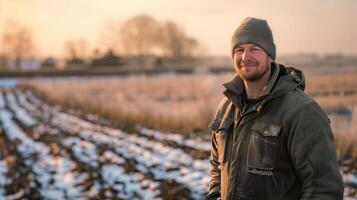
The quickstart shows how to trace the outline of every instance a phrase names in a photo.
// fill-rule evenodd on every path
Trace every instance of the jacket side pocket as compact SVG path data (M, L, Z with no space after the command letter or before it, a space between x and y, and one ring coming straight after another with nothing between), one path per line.
M217 145L218 153L218 160L221 164L222 163L226 160L225 158L227 142L227 139L232 127L234 120L226 118L222 118L224 119L216 119L211 122L208 127L209 129L213 131L214 137L215 135Z

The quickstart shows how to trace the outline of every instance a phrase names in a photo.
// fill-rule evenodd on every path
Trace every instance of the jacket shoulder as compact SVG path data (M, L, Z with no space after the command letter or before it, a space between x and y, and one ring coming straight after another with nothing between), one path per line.
M209 129L215 132L218 131L219 128L222 127L228 128L229 126L233 124L234 118L233 114L235 110L231 101L228 98L224 97L220 102L213 120L212 120L208 126Z
M226 97L223 97L219 104L219 105L216 111L215 118L216 119L222 119L227 110L230 106L232 104L230 100Z
M298 110L303 109L301 108L305 107L310 104L317 104L313 98L308 95L302 90L298 88L296 88L294 89L285 95L284 101L291 109L291 107L295 107Z
M305 114L307 111L310 115L313 114L322 116L329 121L326 114L320 106L313 98L306 94L303 90L296 88L287 94L284 100L284 102L282 106L286 108L285 110L290 110L293 114L294 112L294 116L298 113Z

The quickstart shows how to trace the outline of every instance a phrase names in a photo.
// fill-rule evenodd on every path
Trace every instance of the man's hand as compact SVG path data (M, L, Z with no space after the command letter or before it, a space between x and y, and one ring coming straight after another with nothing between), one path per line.
M213 194L207 197L205 200L221 200L220 193L215 193L217 194Z

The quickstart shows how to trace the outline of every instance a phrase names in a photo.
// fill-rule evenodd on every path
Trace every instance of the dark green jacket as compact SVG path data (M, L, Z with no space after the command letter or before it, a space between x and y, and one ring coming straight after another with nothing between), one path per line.
M244 86L239 76L235 76L233 80L224 84L226 88L225 97L220 104L214 120L210 123L209 127L212 131L212 144L210 162L211 168L210 187L207 199L220 194L222 200L337 200L343 199L343 185L337 161L333 137L328 118L316 102L304 93L305 84L304 77L301 71L273 63L272 68L272 75L267 85L263 90L259 98L254 102L247 104L243 96Z

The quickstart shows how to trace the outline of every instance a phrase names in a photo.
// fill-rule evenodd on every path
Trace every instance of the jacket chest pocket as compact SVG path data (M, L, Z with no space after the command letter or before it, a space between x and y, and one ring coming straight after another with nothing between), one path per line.
M249 172L253 173L259 170L269 171L273 169L277 158L279 139L279 134L281 130L281 126L275 124L255 123L252 127L252 132L250 136L248 150L248 168ZM259 173L264 173L260 171Z
M221 119L216 119L211 122L209 126L209 129L213 131L215 141L218 154L218 160L221 164L222 163L227 159L225 159L226 155L227 143L228 137L230 134L234 120L226 118Z

